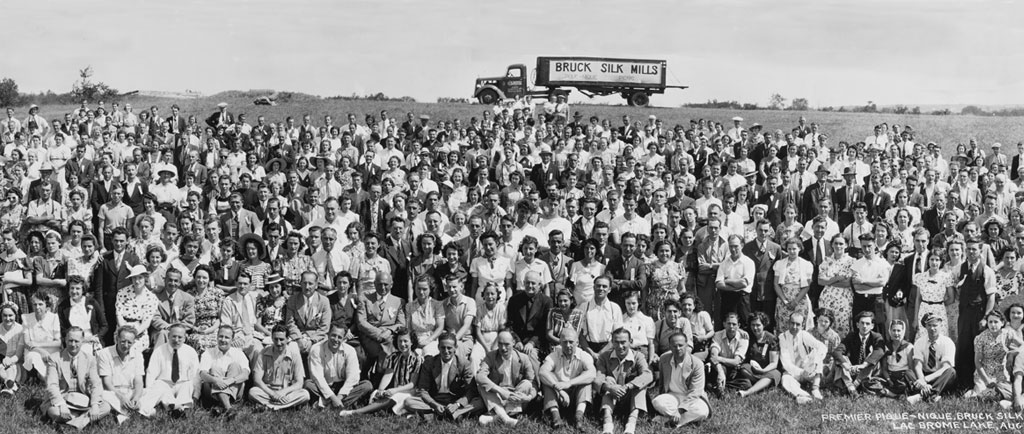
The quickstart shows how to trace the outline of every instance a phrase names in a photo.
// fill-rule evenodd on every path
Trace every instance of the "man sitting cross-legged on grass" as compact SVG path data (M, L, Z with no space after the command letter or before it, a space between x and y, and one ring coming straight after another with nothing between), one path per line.
M145 417L153 417L156 405L163 404L171 411L171 416L176 418L185 417L185 410L192 407L198 394L195 388L198 380L199 356L193 348L185 344L186 328L180 324L174 324L168 328L168 341L154 349L146 373L146 388L139 402L139 414Z
M359 381L360 369L356 349L344 342L348 333L345 327L332 324L326 340L313 345L309 354L309 375L305 382L305 389L318 398L316 405L321 408L328 406L338 409L350 408L373 390L370 381Z
M127 420L129 411L137 410L144 390L143 382L145 371L142 353L131 351L138 334L132 326L121 326L115 333L115 345L102 349L96 353L97 368L103 388L102 398L111 408L115 412L118 423L122 423Z
M626 413L627 419L624 433L629 434L635 433L637 420L641 412L647 412L646 389L654 380L646 357L639 351L632 349L632 337L630 331L620 327L611 332L611 347L598 355L596 363L596 378L593 384L601 398L601 410L603 422L603 433L612 434L614 425L612 415Z
M560 343L546 358L540 369L539 375L543 392L544 410L550 414L552 427L557 429L564 426L560 411L563 408L575 410L574 426L581 427L587 406L592 401L592 384L597 375L592 357L579 347L579 338L577 332L570 328L563 328L559 335Z
M309 401L309 394L303 387L305 374L300 353L297 345L289 344L288 339L288 329L282 324L275 326L271 333L272 344L261 351L254 362L252 373L253 386L249 392L249 398L260 407L278 410L299 406Z
M708 358L709 376L713 392L722 396L727 388L733 391L748 390L751 386L750 380L740 374L742 365L748 349L750 341L748 333L739 328L739 315L734 312L730 312L725 315L724 323L724 330L717 331L713 336Z
M480 423L484 426L496 420L513 427L519 421L513 418L523 411L523 407L534 399L538 395L534 383L536 376L531 356L514 349L515 340L510 330L501 330L496 339L496 349L488 353L482 361L476 376L476 382L480 393L489 411L493 412L493 416L487 414L480 416Z
M881 334L874 331L874 311L864 311L856 314L855 325L855 330L851 330L835 349L833 355L837 368L833 371L851 396L856 397L860 390L875 392L881 392L881 384L876 380L879 363L885 353L884 339Z
M919 336L915 342L913 356L913 387L918 393L907 398L910 403L919 403L923 398L934 402L939 400L942 393L955 384L956 374L954 367L955 354L957 349L952 339L940 333L940 328L945 324L940 316L929 312L922 317L921 324L926 331Z
M827 350L826 346L804 330L804 314L794 313L789 316L788 330L779 336L780 346L780 360L783 370L781 385L785 390L796 397L796 402L800 404L809 403L812 399L822 399L820 388L824 359ZM802 389L801 383L811 383L811 393Z
M84 332L81 328L73 327L67 331L64 349L49 356L46 361L47 370L46 385L47 398L41 407L42 412L51 420L81 429L91 422L97 421L110 412L110 407L101 397L102 390L94 357L90 352L82 351Z
M652 406L656 412L670 418L670 426L678 427L708 419L711 413L710 405L705 393L704 363L692 354L690 336L680 332L674 332L669 338L671 350L660 357L659 363L660 381L659 394L652 399Z
M454 334L445 332L438 339L438 355L429 357L422 364L416 386L416 394L405 401L405 408L412 412L458 421L484 409L484 403L477 393L469 360L456 355L456 338Z
M244 385L251 372L248 361L242 349L231 346L235 339L234 327L230 325L221 325L217 332L217 346L206 349L200 357L199 374L201 384L200 389L201 397L213 401L219 404L212 409L214 416L224 414L230 419L236 415L231 404L241 398Z

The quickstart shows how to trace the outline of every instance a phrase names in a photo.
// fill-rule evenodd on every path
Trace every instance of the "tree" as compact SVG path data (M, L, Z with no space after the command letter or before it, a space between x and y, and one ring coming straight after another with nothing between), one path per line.
M94 72L90 65L79 71L80 80L75 82L72 89L72 96L77 100L99 100L111 98L117 96L119 92L115 89L102 82L92 82L91 78Z
M793 110L804 111L809 110L809 101L805 98L794 98L791 103L788 109Z
M0 106L5 107L14 106L20 104L20 96L17 84L12 78L3 78L0 82Z
M785 105L786 98L779 94L775 93L770 97L769 104L769 108L773 110L778 110L782 109Z

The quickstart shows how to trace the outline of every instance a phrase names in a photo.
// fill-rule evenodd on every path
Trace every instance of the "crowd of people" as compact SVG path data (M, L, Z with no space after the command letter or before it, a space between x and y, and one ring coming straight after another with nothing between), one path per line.
M1 122L4 202L0 206L0 395L12 396L29 381L46 385L42 417L80 428L111 414L119 421L164 411L185 418L197 405L230 419L243 399L260 411L310 406L338 410L343 417L381 412L514 425L527 414L540 414L555 427L596 417L605 433L614 433L617 418L630 434L649 411L675 426L706 420L712 413L710 396L736 400L779 386L802 404L837 395L873 395L930 403L951 392L1021 411L1024 357L1017 357L1022 342L1021 257L1024 252L1024 143L1011 159L996 142L984 151L976 140L938 137L922 144L911 126L879 124L868 137L835 141L806 119L773 131L734 117L730 126L702 118L671 127L653 115L645 120L586 117L554 102L497 106L467 120L377 112L336 123L331 116L248 120L222 103L212 114L189 114L98 103L46 120L33 105L24 119L11 107Z

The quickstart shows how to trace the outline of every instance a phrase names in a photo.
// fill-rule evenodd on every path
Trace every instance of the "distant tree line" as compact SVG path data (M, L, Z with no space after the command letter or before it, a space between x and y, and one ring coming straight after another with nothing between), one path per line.
M918 106L910 107L900 104L892 106L879 107L872 101L868 101L864 106L841 106L837 107L829 106L812 108L806 98L796 98L789 100L776 92L770 98L767 104L763 106L753 103L741 103L733 100L729 101L709 100L703 103L687 103L682 107L693 108L728 109L739 110L780 110L803 111L814 110L819 111L832 112L871 113L907 115L930 115L940 116L956 114L948 108L925 112ZM992 111L987 111L977 106L969 105L960 110L959 115L994 116L1012 117L1017 116L1024 116L1024 107L1016 108L1008 108Z
M353 101L357 100L382 101L417 102L414 98L409 96L395 97L389 97L381 92L374 94L369 94L361 96L355 93L349 96L333 96L325 98L328 100L334 100Z
M21 93L15 80L9 77L0 79L0 106L6 107L11 106L18 106L30 104L73 104L86 100L91 101L108 100L116 97L120 94L118 90L100 81L92 81L94 72L90 65L78 71L79 80L73 81L71 91L64 93L56 93L51 90L37 93Z

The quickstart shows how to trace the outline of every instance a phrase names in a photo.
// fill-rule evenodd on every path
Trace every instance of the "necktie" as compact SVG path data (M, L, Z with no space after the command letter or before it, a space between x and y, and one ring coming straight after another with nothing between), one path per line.
M821 241L816 239L815 243L814 264L815 266L819 266L821 264L822 260L822 256Z
M936 346L936 342L932 342L929 347L928 364L929 368L934 371L936 367L937 358L936 353L937 353Z
M171 379L172 383L177 383L180 376L179 369L179 365L178 350L174 349L172 353L171 366Z
M78 362L77 357L74 357L71 362L70 367L72 379L77 382L78 372Z
M867 338L869 338L865 336L861 336L862 339L860 353L859 357L858 362L862 362L866 357L867 347Z

